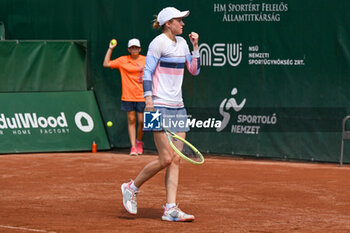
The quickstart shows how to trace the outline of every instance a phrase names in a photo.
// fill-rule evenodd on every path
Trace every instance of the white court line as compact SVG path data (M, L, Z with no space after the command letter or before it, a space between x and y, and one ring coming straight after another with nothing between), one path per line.
M346 163L345 166L341 167L340 168L339 163L327 163L317 162L311 163L304 161L297 162L289 161L281 161L275 160L277 161L252 160L246 159L248 160L234 160L234 159L230 161L234 161L236 163L244 164L265 165L270 165L274 166L303 168L318 169L330 169L342 171L340 170L350 170L350 166ZM206 160L210 160L221 161L221 158L218 159L214 158L206 158ZM225 163L226 163L225 157L224 156L222 160L224 164ZM228 159L230 159L229 156Z
M34 229L22 227L16 227L12 226L0 225L0 228L4 228L11 229L20 230L33 232L37 232L52 233L58 233L53 231L48 231L44 230Z

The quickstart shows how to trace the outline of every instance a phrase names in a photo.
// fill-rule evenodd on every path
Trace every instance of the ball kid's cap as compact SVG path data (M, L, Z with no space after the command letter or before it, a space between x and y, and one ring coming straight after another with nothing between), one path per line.
M141 48L140 41L138 39L134 38L132 39L130 39L128 43L128 48L132 47L130 46L135 46Z
M181 18L186 17L191 13L187 10L188 11L182 11L182 12L177 9L173 7L167 7L163 9L158 13L157 20L160 26L164 25L166 22L174 18Z

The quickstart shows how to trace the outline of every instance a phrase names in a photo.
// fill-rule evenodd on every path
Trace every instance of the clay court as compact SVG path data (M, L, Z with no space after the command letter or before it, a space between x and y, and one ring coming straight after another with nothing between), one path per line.
M117 152L100 152L95 154L89 153L21 154L0 156L0 232L117 232L318 232L350 232L350 168L347 164L341 168L336 164L296 163L208 156L204 165L198 166L182 161L178 197L181 209L195 215L196 219L193 223L174 223L161 221L162 207L165 198L164 179L164 171L157 175L142 187L141 192L138 196L138 213L136 217L131 216L123 209L120 188L121 183L133 178L145 164L157 157L151 154L133 157Z

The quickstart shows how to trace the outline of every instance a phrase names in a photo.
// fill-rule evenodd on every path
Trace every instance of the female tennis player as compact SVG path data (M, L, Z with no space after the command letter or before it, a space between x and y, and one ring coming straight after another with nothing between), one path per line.
M146 57L140 54L141 48L140 41L135 38L129 40L128 45L128 50L131 55L122 56L116 59L110 60L113 50L117 45L117 41L111 42L105 56L103 66L107 68L118 69L120 70L122 85L121 110L127 112L128 128L130 142L131 146L130 151L130 155L137 155L143 153L143 144L142 140L143 134L142 128L143 122L143 113L145 106L145 100L143 94L143 88L142 79ZM138 127L136 131L136 121L138 121Z
M162 28L162 33L152 40L149 46L143 79L144 94L146 101L145 111L152 111L159 110L162 114L171 117L166 120L179 121L186 119L187 114L184 105L182 97L182 84L185 65L192 75L198 75L200 71L200 64L198 46L198 41L199 35L194 32L189 33L189 38L193 46L193 51L191 56L186 40L178 35L182 34L184 25L183 18L189 16L189 11L180 11L173 7L167 7L160 11L153 25L154 28ZM169 143L164 131L154 131L154 140L159 154L157 159L147 164L134 180L127 183L122 184L123 204L127 211L132 214L137 214L137 204L136 197L140 187L148 180L164 168L166 168L165 180L166 194L166 205L163 206L164 210L162 220L167 221L193 221L195 217L180 210L176 203L176 199L179 177L179 169L180 157L174 152ZM185 138L186 133L189 129L186 127L169 128L172 132L176 132L179 136Z

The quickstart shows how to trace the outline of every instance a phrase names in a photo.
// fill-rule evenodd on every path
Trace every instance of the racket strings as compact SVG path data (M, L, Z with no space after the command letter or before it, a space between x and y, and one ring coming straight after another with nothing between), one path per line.
M174 139L176 140L173 140L173 143L178 150L184 155L188 158L194 161L199 162L202 160L200 156L199 155L196 150L195 150L191 147L185 143L181 142L183 141L178 140Z

